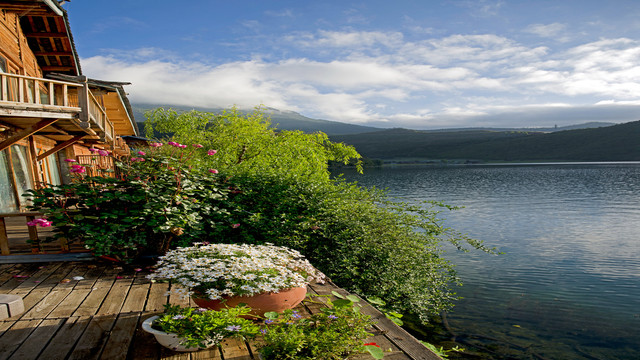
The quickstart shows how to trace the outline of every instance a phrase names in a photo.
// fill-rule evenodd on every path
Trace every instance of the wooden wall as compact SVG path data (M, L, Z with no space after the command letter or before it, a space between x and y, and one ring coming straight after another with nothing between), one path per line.
M37 63L35 56L28 45L27 40L22 31L17 13L0 10L0 54L7 62L7 72L36 77L42 77L42 72Z

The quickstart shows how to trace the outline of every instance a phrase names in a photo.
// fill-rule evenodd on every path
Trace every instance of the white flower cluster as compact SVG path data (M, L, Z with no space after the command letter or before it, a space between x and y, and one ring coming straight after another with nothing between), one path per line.
M269 292L277 293L279 290L305 286L312 281L323 283L325 276L311 265L299 252L288 248L270 245L222 244L209 244L197 243L190 247L179 248L170 251L159 259L155 272L147 276L150 279L158 279L171 280L191 289L187 292L181 291L177 295L189 296L196 292L213 300L220 299L224 296L248 296L260 293Z

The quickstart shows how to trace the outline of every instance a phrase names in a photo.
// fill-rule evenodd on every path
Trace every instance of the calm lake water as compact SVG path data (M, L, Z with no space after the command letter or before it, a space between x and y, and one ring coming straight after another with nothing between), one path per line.
M346 179L358 181L362 185L388 189L389 195L407 201L440 200L451 205L466 206L461 210L441 214L447 225L497 248L506 254L494 256L479 252L457 253L453 248L446 256L455 263L464 284L457 293L463 297L446 317L450 331L440 330L440 343L453 338L470 349L470 343L488 359L640 359L640 164L619 164L520 165L428 167L397 167L365 170L364 175L346 172Z

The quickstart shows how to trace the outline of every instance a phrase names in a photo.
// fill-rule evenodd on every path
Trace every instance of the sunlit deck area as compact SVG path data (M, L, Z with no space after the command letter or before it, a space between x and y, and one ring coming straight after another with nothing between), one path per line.
M13 294L21 296L24 303L24 312L0 321L0 359L84 359L248 359L258 359L257 350L253 343L237 341L225 341L221 347L190 353L177 353L160 346L152 336L141 329L142 320L161 312L165 303L189 305L189 301L175 296L165 296L171 285L167 283L152 283L145 277L150 271L146 268L138 268L91 261L6 264L0 264L0 294ZM365 305L364 311L374 317L378 322L369 341L378 343L385 351L385 359L391 360L412 359L440 359L413 337L370 306ZM346 292L329 282L322 285L318 284L310 285L308 292L318 294L330 294L333 290L346 295ZM318 311L317 305L298 305L299 312L308 314ZM349 359L370 359L369 355L362 354Z

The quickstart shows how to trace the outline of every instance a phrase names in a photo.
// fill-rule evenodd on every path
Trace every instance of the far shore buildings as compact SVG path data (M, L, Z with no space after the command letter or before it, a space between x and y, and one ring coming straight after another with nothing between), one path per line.
M123 86L129 83L95 80L83 76L66 12L55 0L13 0L0 2L0 255L8 255L16 253L7 237L7 228L23 224L34 215L26 212L27 200L23 195L26 190L68 181L68 171L64 159L74 159L83 164L101 163L103 167L113 166L113 158L129 154L129 148L121 136L138 136L138 130ZM107 150L111 155L101 157L88 149ZM35 229L22 225L33 239ZM32 252L37 252L37 248L31 247Z

